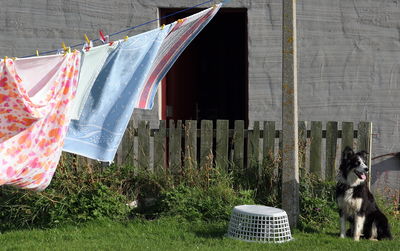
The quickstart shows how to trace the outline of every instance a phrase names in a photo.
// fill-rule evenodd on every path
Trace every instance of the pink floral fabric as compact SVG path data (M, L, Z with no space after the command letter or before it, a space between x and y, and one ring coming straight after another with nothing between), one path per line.
M75 52L64 55L58 55L15 60L9 59L0 61L0 185L11 185L26 189L43 190L49 185L54 173L60 157L64 139L70 119L66 117L71 101L75 95L79 73L80 53Z

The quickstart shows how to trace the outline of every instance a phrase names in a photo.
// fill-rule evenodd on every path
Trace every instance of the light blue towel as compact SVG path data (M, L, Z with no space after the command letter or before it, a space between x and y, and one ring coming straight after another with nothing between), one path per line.
M171 25L167 25L163 30L159 28L131 37L125 42L121 42L119 46L109 55L104 66L94 84L83 110L80 120L72 120L64 144L63 150L69 152L74 153L102 161L112 162L130 118L141 90L157 54L164 39L171 29Z

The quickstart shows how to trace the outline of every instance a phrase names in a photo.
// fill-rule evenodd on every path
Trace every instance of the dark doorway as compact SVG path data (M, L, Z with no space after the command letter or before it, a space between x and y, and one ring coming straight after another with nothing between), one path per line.
M173 66L162 82L162 119L187 120L209 120L224 119L229 120L232 128L234 120L244 120L247 126L248 116L248 59L247 36L247 9L238 9L222 8L210 22L191 43L185 50ZM200 9L194 9L163 19L160 24L171 23L178 19L197 13ZM177 12L181 9L163 9L160 10L160 16L165 16Z

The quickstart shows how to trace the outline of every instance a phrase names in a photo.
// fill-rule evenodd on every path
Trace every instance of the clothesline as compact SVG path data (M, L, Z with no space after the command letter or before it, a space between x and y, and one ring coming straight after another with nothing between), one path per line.
M142 26L161 20L171 16L177 15L178 14L195 8L206 4L215 1L213 0L210 0L206 1L188 8L178 11L162 17L148 21L144 23L125 29L108 35L110 37L112 37L119 34L127 32ZM58 49L49 51L41 52L39 53L42 55L49 54L58 52L63 49ZM69 47L71 48L80 47L85 45L85 43L81 43L70 46ZM33 54L31 55L20 57L22 58L33 57L37 54ZM231 1L229 0L224 0L220 3L225 4ZM100 39L96 39L92 40L93 43L96 42L100 41Z

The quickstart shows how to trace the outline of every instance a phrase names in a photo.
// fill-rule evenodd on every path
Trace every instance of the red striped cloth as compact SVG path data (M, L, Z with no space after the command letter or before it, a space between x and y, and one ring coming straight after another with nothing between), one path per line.
M137 108L146 109L151 109L153 105L155 96L159 83L183 51L190 43L209 22L213 18L220 8L222 4L218 4L212 7L181 20L176 21L172 29L163 42L152 67L149 75L142 89L141 89L139 98L136 105Z

